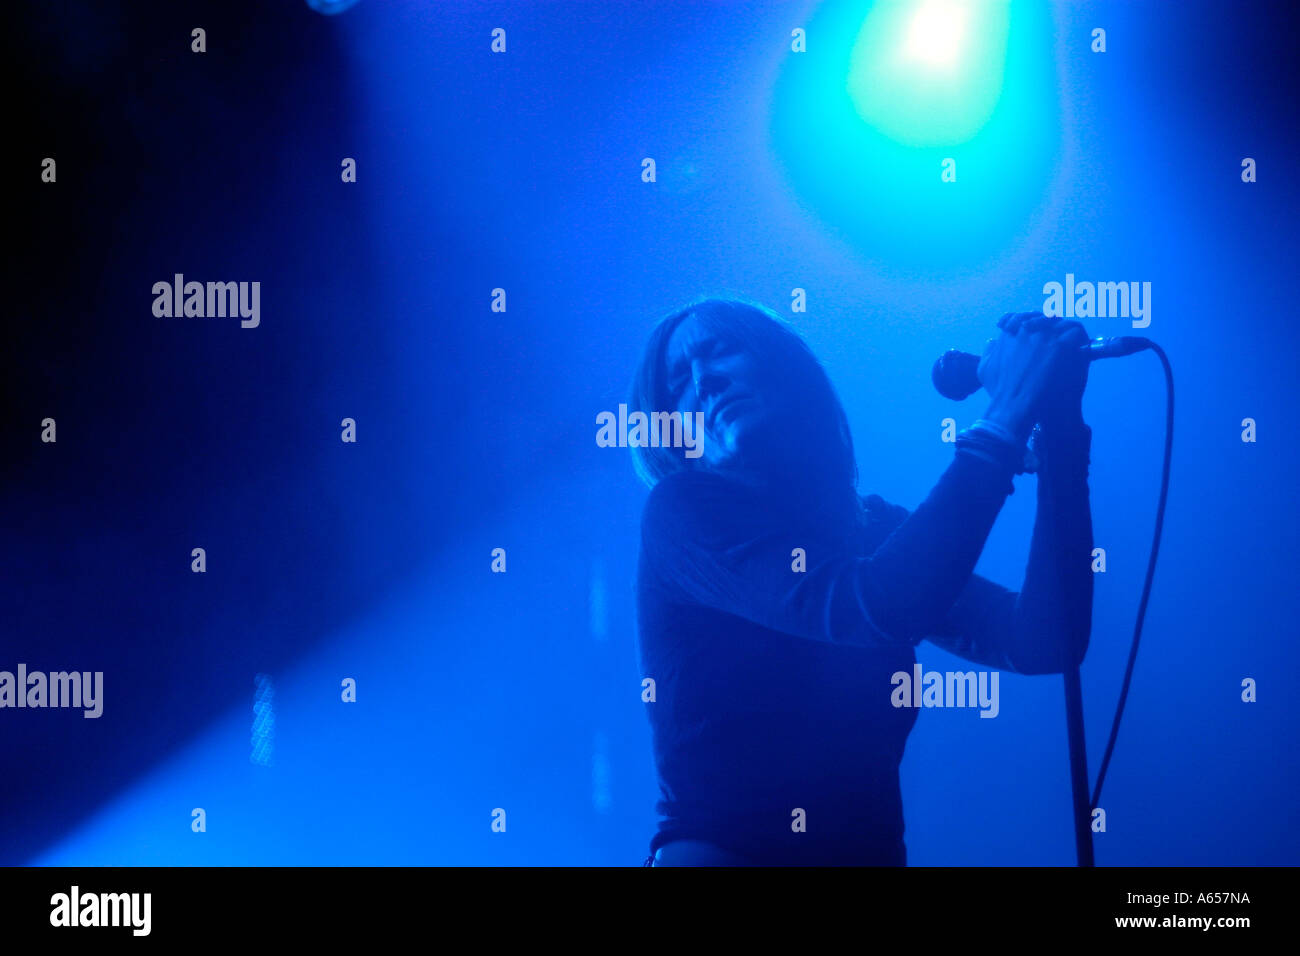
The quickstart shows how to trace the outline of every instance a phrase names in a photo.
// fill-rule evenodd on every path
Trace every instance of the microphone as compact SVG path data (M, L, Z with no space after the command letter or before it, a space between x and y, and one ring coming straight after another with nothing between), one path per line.
M937 391L946 398L958 401L965 399L982 387L977 371L981 357L954 349L946 352L934 364L932 370L932 380ZM1096 337L1085 347L1091 361L1128 355L1152 347L1152 341L1142 337L1132 336Z

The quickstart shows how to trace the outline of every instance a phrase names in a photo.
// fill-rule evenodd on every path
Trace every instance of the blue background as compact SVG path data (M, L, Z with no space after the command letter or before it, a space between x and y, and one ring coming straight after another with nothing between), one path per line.
M930 362L951 346L978 351L1002 312L1041 309L1048 280L1151 281L1151 336L1169 353L1178 383L1178 425L1164 542L1131 695L1103 797L1108 829L1095 837L1099 865L1300 863L1295 719L1297 528L1294 488L1295 84L1286 70L1297 17L1288 3L1013 3L1002 100L970 143L914 149L890 142L845 109L846 51L869 3L436 4L366 0L336 18L284 3L32 5L10 33L18 210L6 355L0 669L105 671L104 716L57 710L0 711L0 862L54 864L640 864L651 833L656 792L634 644L632 586L641 501L626 452L595 445L595 414L617 408L654 319L700 293L750 296L786 314L826 364L854 426L864 491L915 507L951 458L939 422L970 423L981 407L946 402L929 385ZM1060 678L1002 676L999 719L961 710L922 710L901 768L911 864L1072 864L1073 850ZM1093 366L1084 414L1094 430L1091 488L1096 542L1107 551L1083 682L1093 778L1118 693L1152 532L1164 411L1160 366L1151 354ZM262 323L153 317L151 285L178 272L198 280L261 280ZM1033 479L1020 478L976 570L1015 589L1023 572L1033 514ZM249 761L255 674L274 681L272 764ZM927 669L957 670L959 661L922 644ZM1124 319L1092 319L1091 335L1134 332ZM58 159L57 185L37 181L42 157ZM808 53L790 53L791 28L808 29ZM358 182L339 182L342 157L357 158ZM189 52L192 27L206 28L208 53ZM507 29L508 53L488 51L493 27ZM958 182L939 182L942 158L957 158ZM39 441L44 416L57 419L58 444ZM206 548L208 572L190 573L191 548ZM1259 182L1240 182L1244 156L1258 160ZM357 420L358 443L338 440L343 417ZM807 289L807 313L789 313L793 288ZM495 547L507 549L508 573L489 573ZM339 702L342 678L357 680L357 703ZM1239 440L1244 417L1258 421L1258 443ZM206 809L207 833L190 832L192 808ZM1258 703L1239 700L1245 677L1258 681ZM1095 26L1107 29L1107 52L1089 51ZM657 160L657 183L640 181L645 156ZM490 311L495 287L507 289L508 312ZM509 815L505 835L489 828L496 807Z

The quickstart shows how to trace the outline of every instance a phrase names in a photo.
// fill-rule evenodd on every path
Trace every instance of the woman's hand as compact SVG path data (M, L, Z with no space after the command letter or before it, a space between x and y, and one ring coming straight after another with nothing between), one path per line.
M988 344L978 368L978 377L992 398L984 418L1008 428L1020 440L1026 441L1036 422L1050 425L1082 423L1081 402L1087 378L1089 359L1086 349L1089 339L1081 324L1033 312L1004 315L998 324L1002 334Z

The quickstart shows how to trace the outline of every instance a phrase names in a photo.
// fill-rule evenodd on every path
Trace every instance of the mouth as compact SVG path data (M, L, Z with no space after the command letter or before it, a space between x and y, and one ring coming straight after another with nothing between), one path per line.
M744 396L737 395L723 397L711 410L709 417L709 426L710 430L714 430L718 424L721 413L726 409L731 407L746 400Z

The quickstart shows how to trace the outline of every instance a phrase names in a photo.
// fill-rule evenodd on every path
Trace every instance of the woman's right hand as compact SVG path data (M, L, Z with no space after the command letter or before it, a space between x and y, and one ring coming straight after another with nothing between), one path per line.
M998 324L1002 334L990 341L978 366L978 376L992 400L984 418L1006 428L1020 440L1026 441L1047 399L1059 399L1057 392L1067 389L1082 391L1088 359L1083 347L1088 343L1087 334L1079 323L1033 312L1004 315Z

